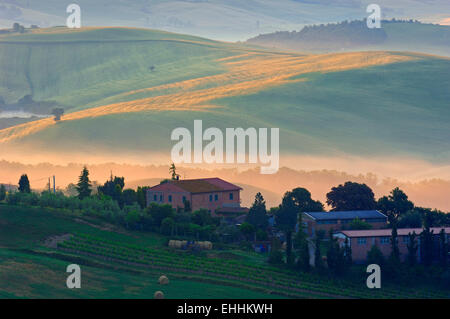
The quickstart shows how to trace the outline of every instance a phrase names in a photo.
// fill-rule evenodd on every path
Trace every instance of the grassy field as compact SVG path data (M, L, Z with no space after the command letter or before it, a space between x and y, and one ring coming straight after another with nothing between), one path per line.
M280 127L281 152L315 155L351 154L411 156L437 162L449 161L448 107L450 80L448 59L410 53L371 52L313 55L273 52L241 45L217 42L195 37L148 30L111 28L88 28L73 32L63 28L41 29L34 33L0 37L0 54L6 58L0 61L0 94L10 104L27 94L32 94L35 101L55 100L67 109L63 121L57 124L50 118L0 130L0 142L38 148L69 153L75 149L87 151L102 150L111 153L119 151L137 154L142 151L168 152L172 144L168 138L175 127L192 127L194 119L203 119L205 127Z
M119 101L110 97L132 90L215 74L222 68L212 60L229 55L230 52L217 50L209 40L157 31L147 31L136 29L105 28L107 29L88 28L82 32L72 31L62 28L53 28L19 36L7 35L0 37L0 54L6 58L0 61L1 74L0 93L7 103L15 102L25 94L32 94L34 100L54 100L66 107L65 109L97 106ZM149 69L153 64L155 71Z
M166 298L175 299L189 299L210 298L214 299L231 298L248 298L252 299L279 298L278 296L252 290L200 281L191 280L170 276L170 284L166 286L159 285L157 281L162 272L158 271L150 271L140 272L118 267L108 267L102 264L91 266L84 265L82 260L65 256L65 260L60 260L61 256L36 255L25 252L4 249L0 249L0 298L97 298L116 299L120 298L135 299L151 299L156 291L163 291ZM82 271L82 289L71 290L66 287L66 279L69 274L65 272L66 268L71 262L80 264Z
M266 263L266 256L234 249L228 250L215 250L205 253L193 253L169 249L164 245L167 239L155 234L130 231L90 218L69 212L36 208L0 205L0 298L151 298L156 290L162 290L168 298L371 298L430 298L448 297L448 292L437 289L419 288L411 289L385 284L383 289L376 292L365 287L365 273L357 273L362 282L316 276L273 266ZM73 291L65 288L65 267L71 263L79 264L82 269L82 289ZM55 246L44 245L50 237L60 236L71 233L71 238L60 242ZM167 275L171 281L167 286L157 285L157 278L163 274Z
M154 234L130 232L110 225L72 215L66 212L35 208L11 207L0 205L0 298L152 298L155 291L162 290L168 298L277 298L277 296L265 292L227 285L222 285L199 278L195 280L188 280L190 276L170 276L171 284L163 287L157 283L159 276L165 273L160 270L141 269L103 261L96 261L92 258L82 258L47 248L43 245L45 238L70 233L81 233L126 245L137 245L148 248L161 248L166 239ZM81 264L83 285L81 290L71 290L66 288L65 284L67 276L65 269L71 263Z
M22 207L12 207L0 205L1 215L0 224L2 231L0 234L0 247L4 247L22 249L31 249L42 244L42 240L54 235L60 235L65 233L82 232L86 232L109 240L113 240L130 244L136 244L140 243L146 246L160 246L165 239L154 234L144 233L138 235L130 233L122 229L117 229L115 226L102 223L96 220L90 220L76 214L59 210Z

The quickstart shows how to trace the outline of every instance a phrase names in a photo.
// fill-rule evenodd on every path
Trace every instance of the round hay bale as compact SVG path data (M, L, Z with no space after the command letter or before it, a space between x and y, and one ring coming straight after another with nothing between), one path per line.
M156 291L154 294L154 299L164 299L164 293L161 291Z
M158 284L165 285L169 284L169 280L167 276L163 275L161 276L160 277L158 281L160 283Z
M182 241L176 240L170 240L168 244L169 247L172 248L177 249L181 249L186 246L188 242L186 240Z

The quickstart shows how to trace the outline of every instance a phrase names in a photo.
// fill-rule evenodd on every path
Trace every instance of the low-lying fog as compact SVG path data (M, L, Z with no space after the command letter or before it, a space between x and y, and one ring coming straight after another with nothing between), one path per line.
M0 119L17 118L29 118L36 117L43 118L51 116L52 115L48 115L36 114L32 113L23 111L0 111Z

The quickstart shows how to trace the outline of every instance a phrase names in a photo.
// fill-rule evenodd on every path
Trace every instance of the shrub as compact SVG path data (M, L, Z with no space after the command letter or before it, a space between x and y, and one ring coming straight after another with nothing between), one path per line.
M374 244L369 252L368 251L367 258L367 263L370 264L376 264L380 266L380 267L384 265L385 263L385 259L382 253L379 248L375 245Z
M20 195L21 197L20 193L16 192L17 193L9 193L6 198L6 202L11 205L17 205L21 202Z
M166 235L171 235L173 231L174 225L175 224L173 219L170 217L166 217L168 218L164 218L161 223L161 234Z
M268 235L267 232L260 229L256 232L256 239L259 241L266 241L268 239Z
M127 227L131 229L137 229L140 218L140 214L138 210L132 210L127 213L126 212L125 220Z
M353 219L349 225L349 229L352 230L367 230L372 228L372 225L358 218L354 219Z
M450 269L448 269L440 275L440 280L442 287L446 288L450 287Z
M283 262L283 254L281 250L272 250L269 255L269 257L268 262L272 264L282 264Z
M239 245L242 250L252 251L253 249L253 247L251 243L247 241L241 241Z

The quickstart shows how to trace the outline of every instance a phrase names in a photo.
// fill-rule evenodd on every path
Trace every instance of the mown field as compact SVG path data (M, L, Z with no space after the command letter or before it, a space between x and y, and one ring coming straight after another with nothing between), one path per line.
M439 289L398 287L385 284L381 290L369 290L365 284L366 275L363 271L359 275L361 280L350 281L302 273L266 263L266 256L232 249L197 253L169 249L166 245L167 238L151 233L134 232L90 218L68 212L46 209L0 205L0 298L151 298L156 290L162 290L168 298L439 298L448 297L448 293ZM65 287L66 274L64 268L73 263L78 264L82 267L82 289L70 290ZM72 235L55 246L48 245L48 239L67 234ZM163 274L169 276L170 284L166 286L159 286L156 279Z
M63 28L41 29L24 35L1 35L0 40L0 51L1 55L0 66L2 73L0 81L0 94L7 103L15 102L26 94L32 94L35 101L52 100L62 104L66 109L98 106L120 101L112 97L132 90L215 74L221 70L220 65L211 62L215 59L230 55L229 51L217 50L217 46L222 47L220 43L185 35L175 35L167 32L132 29L108 28L88 28L81 32ZM155 66L154 73L148 68Z
M278 52L243 45L218 42L196 37L149 30L114 28L88 28L73 32L63 28L51 28L16 36L0 37L0 94L7 103L14 103L26 94L31 94L36 101L56 101L66 109L62 122L55 123L52 117L0 130L0 143L5 146L29 147L38 151L72 153L77 150L92 152L100 150L114 161L114 154L126 152L129 156L147 152L169 153L171 146L170 133L176 127L192 128L194 119L202 119L205 127L280 127L280 152L295 155L321 155L408 156L441 164L449 160L450 133L448 129L450 89L450 59L411 53L373 51L309 55Z

